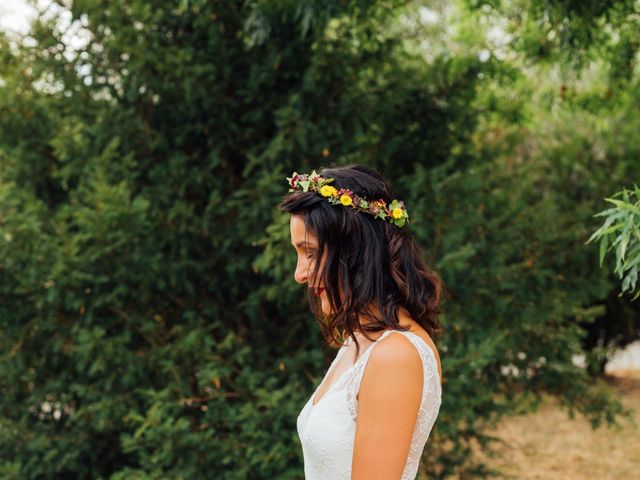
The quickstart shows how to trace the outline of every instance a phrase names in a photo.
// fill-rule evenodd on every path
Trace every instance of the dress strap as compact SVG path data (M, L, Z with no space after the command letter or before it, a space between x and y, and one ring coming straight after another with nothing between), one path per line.
M346 388L346 395L348 410L351 417L355 422L357 415L357 399L356 399L365 368L372 350L376 345L394 330L387 330L381 335L370 345L359 359L355 363L353 367L353 371Z
M424 340L413 332L396 330L391 329L386 331L376 340L367 349L354 365L354 372L350 375L348 383L346 386L346 395L348 410L351 417L355 423L357 417L358 403L357 396L368 359L375 344L379 342L393 332L404 335L414 346L421 359L423 367L423 390L421 402L421 408L427 398L440 398L442 391L441 383L437 366L437 362L433 350L428 346Z

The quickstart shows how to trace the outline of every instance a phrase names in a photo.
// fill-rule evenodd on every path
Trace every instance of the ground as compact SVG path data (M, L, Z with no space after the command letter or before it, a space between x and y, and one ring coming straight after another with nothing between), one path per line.
M537 412L521 416L505 418L490 432L505 440L506 446L500 448L501 458L486 460L489 465L503 472L508 479L529 480L539 479L570 480L590 479L609 480L640 478L640 370L626 370L607 375L606 380L619 392L622 403L634 411L635 422L623 419L620 430L601 428L593 430L587 420L579 416L571 420L552 398L547 398Z

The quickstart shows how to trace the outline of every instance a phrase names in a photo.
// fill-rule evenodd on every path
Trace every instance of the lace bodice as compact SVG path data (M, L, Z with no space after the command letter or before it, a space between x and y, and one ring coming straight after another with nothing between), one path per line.
M317 403L312 405L323 379L303 408L297 419L297 428L303 451L305 480L350 480L358 405L357 395L367 361L374 346L392 332L405 335L417 349L422 360L424 377L422 397L407 460L401 480L413 480L417 474L421 455L440 408L442 392L435 354L422 338L412 332L395 330L387 330L364 351L360 358L337 378L331 384ZM347 345L343 345L338 351L325 376L326 377L347 349Z

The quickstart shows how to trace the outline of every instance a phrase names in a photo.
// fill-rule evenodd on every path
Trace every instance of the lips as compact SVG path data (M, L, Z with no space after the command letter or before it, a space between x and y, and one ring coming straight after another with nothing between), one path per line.
M325 289L321 287L314 289L314 294L315 292L316 296L320 296Z

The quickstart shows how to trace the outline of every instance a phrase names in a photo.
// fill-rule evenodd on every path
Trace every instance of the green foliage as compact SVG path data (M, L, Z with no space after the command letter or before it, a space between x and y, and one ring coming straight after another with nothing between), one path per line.
M563 63L580 70L587 67L594 61L602 61L613 81L626 81L632 79L638 65L637 54L640 48L638 37L639 22L636 2L632 0L542 0L538 1L520 0L463 0L463 3L481 15L506 20L502 25L510 35L509 42L514 50L537 62Z
M621 295L627 292L634 294L633 301L640 296L640 290L636 292L636 285L640 260L640 189L636 185L633 190L624 189L606 200L615 206L598 213L594 216L604 216L605 220L601 227L592 234L587 243L600 240L599 252L601 266L607 252L613 250L615 254L615 266L614 273L622 280Z
M477 58L480 28L447 37L443 26L433 30L407 26L407 18L417 18L421 5L403 2L127 1L79 0L61 3L36 20L26 40L0 39L0 478L198 479L302 478L302 458L294 420L336 352L321 350L320 332L309 314L302 287L293 281L295 257L289 243L288 218L274 210L292 171L307 172L326 163L363 162L381 170L392 180L412 217L408 227L425 247L449 290L444 319L447 334L439 340L445 381L443 407L424 458L423 472L433 478L483 474L467 455L476 440L488 446L492 440L482 431L503 415L535 407L542 391L550 391L596 424L616 420L620 406L572 360L583 351L581 321L594 319L613 284L598 268L596 256L583 246L597 201L623 179L636 174L640 145L628 132L635 132L637 96L629 86L606 97L600 87L560 97L551 80L541 83L515 61ZM69 39L71 30L84 39L80 46ZM435 49L407 38L409 31ZM441 22L449 21L443 1Z

